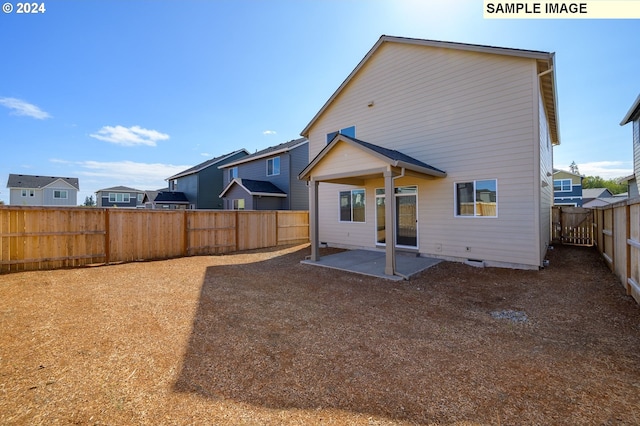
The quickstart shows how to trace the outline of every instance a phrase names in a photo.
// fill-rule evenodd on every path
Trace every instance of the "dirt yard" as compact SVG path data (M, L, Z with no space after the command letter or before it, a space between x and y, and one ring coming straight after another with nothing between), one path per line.
M628 296L594 250L560 246L549 252L550 267L539 272L476 268L456 263L441 263L409 281L394 283L298 263L309 253L308 245L281 249L61 271L21 273L0 276L0 424L106 424L375 425L397 424L496 425L552 424L640 425L640 307Z

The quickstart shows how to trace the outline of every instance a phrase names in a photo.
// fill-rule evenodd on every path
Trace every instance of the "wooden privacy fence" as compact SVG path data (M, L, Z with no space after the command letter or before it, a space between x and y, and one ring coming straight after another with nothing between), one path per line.
M574 207L552 206L552 241L558 243L582 246L592 246L595 244L594 233L594 215L593 210L579 207Z
M617 275L628 294L632 295L639 304L640 301L640 198L621 202L615 204L594 209L596 236L596 245L612 271Z
M176 211L82 208L0 206L0 273L31 270L42 270L100 264L171 258L194 255L220 254L243 250L306 242L309 240L308 211L211 211L189 210Z

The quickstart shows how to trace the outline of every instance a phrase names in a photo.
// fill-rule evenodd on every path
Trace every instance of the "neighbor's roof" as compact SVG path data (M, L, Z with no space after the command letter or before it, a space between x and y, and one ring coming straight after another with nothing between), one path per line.
M360 148L379 158L395 167L401 167L432 176L441 177L446 177L446 172L423 162L399 151L386 148L341 134L337 134L329 144L325 146L321 152L311 161L299 175L299 179L306 179L311 170L330 152L337 143L341 141Z
M247 179L238 178L234 178L222 192L219 196L221 199L230 190L232 186L237 185L244 189L248 193L253 196L264 196L287 197L287 194L271 182L267 181Z
M46 176L31 175L13 174L9 174L7 188L25 188L36 189L43 188L59 180L63 181L70 185L79 191L79 178Z
M166 179L167 180L171 180L190 175L198 172L204 169L217 164L232 156L242 152L249 154L244 148L227 154L208 160L181 172Z
M544 102L548 115L548 122L553 144L559 144L557 98L557 92L555 78L555 54L550 52L499 47L471 44L390 36L382 35L376 43L348 76L304 129L301 133L302 136L308 136L311 127L323 114L342 91L360 71L381 46L385 43L397 43L478 52L527 58L536 60L540 77Z
M606 196L610 197L614 195L606 188L589 188L587 189L583 189L582 191L582 195L583 199L608 198Z
M160 191L157 195L153 201L163 203L186 204L190 204L185 194L182 192Z
M133 192L142 193L143 191L133 188L122 186L114 186L116 187L112 187L99 190L95 192L105 192L109 191L114 192Z
M219 166L219 168L226 168L233 167L240 164L275 155L287 152L298 147L308 143L307 138L300 138L272 146L261 150L237 160Z
M625 125L630 122L634 120L634 118L640 117L640 95L639 95L621 122L620 125Z

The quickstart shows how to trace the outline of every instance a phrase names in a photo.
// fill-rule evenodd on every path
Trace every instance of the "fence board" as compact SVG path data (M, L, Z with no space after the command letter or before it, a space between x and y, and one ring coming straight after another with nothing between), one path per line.
M169 258L192 255L225 253L241 250L269 247L284 244L307 242L309 237L309 225L308 212L304 211L171 211L89 208L0 206L0 273L19 271L52 269L64 267L75 267L93 264Z
M594 231L594 214L593 210L576 207L568 207L554 206L552 209L552 241L564 244L583 246L592 246L595 244Z

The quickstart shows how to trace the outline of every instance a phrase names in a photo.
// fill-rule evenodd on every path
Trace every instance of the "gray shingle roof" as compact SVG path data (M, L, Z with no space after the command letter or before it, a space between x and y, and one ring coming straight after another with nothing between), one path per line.
M183 192L162 191L158 193L154 201L156 202L171 203L177 203L184 204L184 203L188 204L189 202L186 196Z
M267 181L246 179L242 178L241 181L243 186L252 193L260 193L283 194L287 194L271 182Z
M143 191L133 188L122 186L114 186L116 187L112 187L99 190L95 192L104 192L108 191L117 192L135 192L139 193L143 192Z
M61 180L69 184L79 190L79 182L78 178L47 176L29 175L17 174L10 174L8 179L7 188L22 188L39 189L51 184L57 180Z
M243 152L247 152L244 148L230 153L219 156L201 163L172 176L166 179L170 180L196 173L206 168L217 164L221 162L227 158L232 156L237 153L245 151Z
M293 140L269 147L228 163L223 166L225 167L233 167L233 166L269 156L271 154L276 154L281 152L285 152L308 141L306 138L299 138L294 140ZM224 168L222 166L219 168Z

